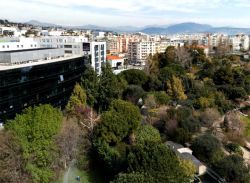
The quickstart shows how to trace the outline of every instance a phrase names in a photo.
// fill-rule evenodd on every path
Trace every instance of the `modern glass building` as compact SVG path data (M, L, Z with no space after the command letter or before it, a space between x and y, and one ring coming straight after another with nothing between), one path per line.
M23 109L27 107L45 103L49 103L54 106L61 107L65 106L70 96L76 82L79 82L85 67L86 58L82 56L72 56L70 57L59 57L54 59L41 61L41 62L28 63L24 64L7 66L0 66L0 122L10 118L14 117L16 113L20 113Z

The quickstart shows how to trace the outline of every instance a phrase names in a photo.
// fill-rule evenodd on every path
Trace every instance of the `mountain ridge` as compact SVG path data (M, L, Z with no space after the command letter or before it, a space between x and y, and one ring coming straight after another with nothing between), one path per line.
M218 32L222 33L231 34L245 33L250 34L250 28L241 28L226 26L228 27L215 27L207 24L203 24L192 22L187 22L175 24L167 25L150 25L142 27L130 26L125 26L107 27L94 25L90 24L78 26L64 26L51 23L42 22L35 20L31 20L25 23L33 25L35 26L50 27L61 27L68 28L87 29L103 31L124 32L140 32L148 34L168 34L189 33L214 33Z

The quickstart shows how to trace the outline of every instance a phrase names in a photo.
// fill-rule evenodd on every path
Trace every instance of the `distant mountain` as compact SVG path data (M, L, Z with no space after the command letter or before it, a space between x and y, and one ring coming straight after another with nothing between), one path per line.
M52 23L40 22L35 20L31 20L27 22L24 23L36 26L47 27L60 27L62 26L58 25Z
M149 25L144 27L124 26L110 27L106 27L89 24L90 25L76 26L63 26L51 23L40 22L36 20L32 20L25 23L37 26L46 27L63 27L69 29L75 28L80 29L96 30L100 31L104 31L125 32L142 32L148 34L166 34L187 33L200 33L205 32L210 33L214 33L218 32L228 34L234 34L243 33L250 34L250 28L245 28L223 27L214 27L210 25L205 24L201 24L190 22L177 24L167 25L157 26L159 25Z
M212 26L204 24L192 23L180 23L182 24L178 24L170 26L167 28L167 32L170 33L186 33L199 32L203 32L208 30L212 28Z
M212 27L211 25L194 23L182 23L180 24L170 25L170 26L165 28L159 27L149 27L145 29L140 30L140 32L146 33L149 34L166 34L185 33L200 33L205 32L210 33L214 33L218 32L228 34L233 34L244 33L249 34L250 32L250 28L242 28L224 27Z

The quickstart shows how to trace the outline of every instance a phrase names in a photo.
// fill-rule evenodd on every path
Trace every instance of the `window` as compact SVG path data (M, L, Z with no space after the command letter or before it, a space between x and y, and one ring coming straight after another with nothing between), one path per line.
M72 48L72 45L64 45L64 48Z
M9 48L9 45L7 45L7 48Z
M72 54L72 51L70 50L65 50L66 55L68 52L68 54Z
M17 48L19 48L19 45L17 45Z
M32 43L31 46L32 47L33 47Z

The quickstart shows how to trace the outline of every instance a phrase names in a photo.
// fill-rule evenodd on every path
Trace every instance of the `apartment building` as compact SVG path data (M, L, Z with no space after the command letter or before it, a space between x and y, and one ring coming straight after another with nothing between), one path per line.
M183 42L179 40L167 40L169 41L161 42L157 42L156 45L156 52L159 53L164 53L166 51L167 47L172 46L176 48L184 46L184 42Z
M131 64L136 64L145 65L145 63L147 59L150 54L153 55L156 53L156 44L155 42L147 41L142 41L140 42L130 42L128 46L128 59Z
M94 70L99 74L101 73L101 69L102 65L106 62L106 42L88 42L88 38L81 36L58 36L54 37L49 36L47 37L36 38L41 48L59 48L63 49L65 54L74 55L85 55L85 56L89 55L91 56L91 60L89 61Z
M229 36L229 44L230 48L234 51L247 50L249 50L249 43L250 45L249 37L248 35L240 34L239 35L235 35Z
M106 42L91 42L90 45L91 64L91 65L94 69L99 76L101 74L101 70L102 66L106 63Z

